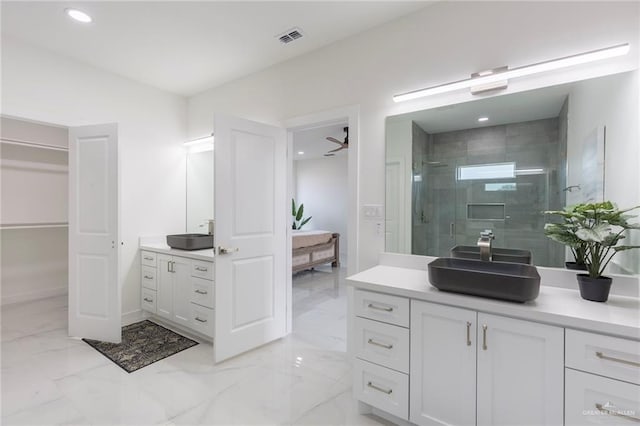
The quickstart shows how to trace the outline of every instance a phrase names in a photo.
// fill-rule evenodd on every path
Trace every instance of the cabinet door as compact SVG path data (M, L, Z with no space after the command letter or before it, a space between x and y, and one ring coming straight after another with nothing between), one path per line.
M173 274L171 271L172 256L160 254L157 255L157 295L156 314L169 320L173 319Z
M410 395L410 422L420 425L476 425L476 312L424 302L411 300Z
M174 256L172 259L173 263L171 268L173 277L173 315L172 320L178 323L186 326L190 326L191 308L190 304L191 294L191 261L188 259Z
M487 314L478 313L477 406L477 425L563 425L564 353L564 332L562 328Z

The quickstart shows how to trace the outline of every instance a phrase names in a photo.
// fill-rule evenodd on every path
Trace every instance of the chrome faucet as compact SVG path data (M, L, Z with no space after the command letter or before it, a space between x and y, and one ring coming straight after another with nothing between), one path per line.
M477 242L477 246L479 247L480 251L480 260L485 261L492 261L492 242L495 237L492 231L488 229L480 232L480 237Z

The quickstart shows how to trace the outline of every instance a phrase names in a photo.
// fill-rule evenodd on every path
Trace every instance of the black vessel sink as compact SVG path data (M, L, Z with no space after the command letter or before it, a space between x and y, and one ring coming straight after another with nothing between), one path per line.
M187 250L196 250L212 248L214 247L214 240L213 235L205 234L178 234L174 235L167 235L166 237L168 245L172 248Z
M493 261L526 264L531 264L531 252L527 250L499 248L492 248L491 251ZM450 251L451 257L469 259L480 260L480 248L476 246L455 246Z
M535 266L515 263L501 262L490 262L477 260L456 258L438 258L428 264L429 281L432 285L440 290L498 299L520 302L524 302L533 300L539 295L540 277Z

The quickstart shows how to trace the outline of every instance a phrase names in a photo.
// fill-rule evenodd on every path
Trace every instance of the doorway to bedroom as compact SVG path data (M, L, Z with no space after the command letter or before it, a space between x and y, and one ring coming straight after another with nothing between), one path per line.
M345 281L348 259L348 226L349 126L346 120L306 128L292 132L292 143L293 149L291 217L292 237L292 318L293 332L313 345L328 350L346 351L346 290Z

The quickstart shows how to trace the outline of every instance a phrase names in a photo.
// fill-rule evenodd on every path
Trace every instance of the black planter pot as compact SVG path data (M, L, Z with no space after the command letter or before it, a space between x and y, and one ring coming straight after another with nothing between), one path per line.
M565 266L567 269L574 270L587 270L587 268L585 264L584 263L570 262L565 262Z
M613 278L607 277L590 278L588 274L577 274L577 280L578 280L581 297L586 300L598 302L605 302L607 301Z

